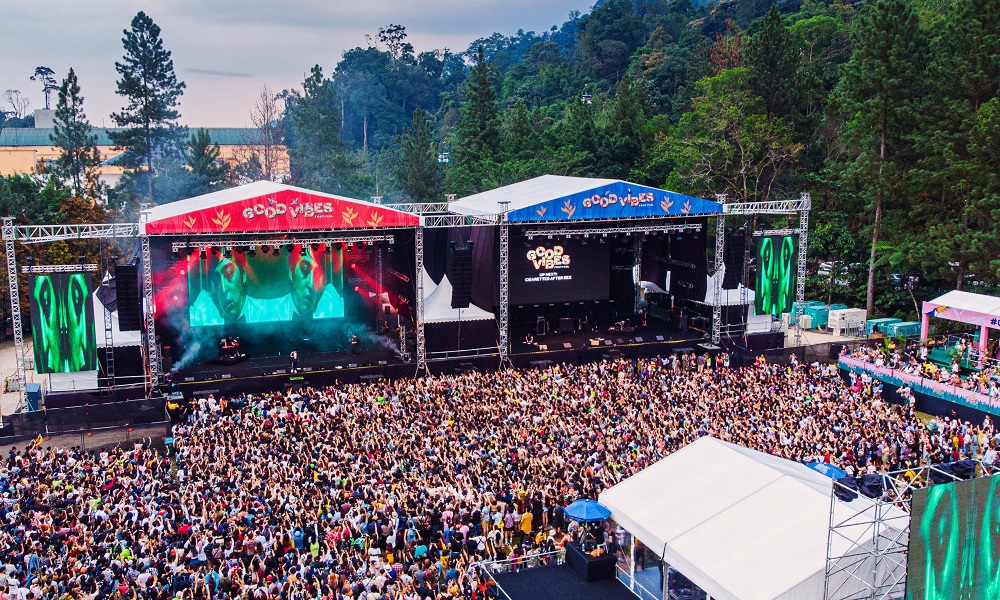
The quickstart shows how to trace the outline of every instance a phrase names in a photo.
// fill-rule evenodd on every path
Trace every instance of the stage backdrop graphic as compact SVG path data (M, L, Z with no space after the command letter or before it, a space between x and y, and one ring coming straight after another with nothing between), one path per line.
M796 291L797 275L797 241L795 236L768 236L760 239L757 256L758 260L755 296L755 310L758 315L768 314L777 317L784 313L791 313Z
M515 305L597 300L607 300L609 291L610 251L611 243L600 244L598 240L542 239L528 240L528 248L521 244L512 244L510 251L510 285L511 303Z
M232 252L230 256L210 254L207 259L199 259L197 253L188 259L188 312L190 325L194 327L226 325L232 323L274 323L345 317L343 282L343 249L332 248L328 254L325 246L296 245L290 253L282 244L277 254L273 249L266 253L258 249L255 254Z
M912 498L907 573L907 595L908 600L997 599L1000 595L1000 475L938 485L915 491Z
M56 273L56 274L29 276L30 306L36 373L66 373L97 370L96 339L90 275L83 273Z

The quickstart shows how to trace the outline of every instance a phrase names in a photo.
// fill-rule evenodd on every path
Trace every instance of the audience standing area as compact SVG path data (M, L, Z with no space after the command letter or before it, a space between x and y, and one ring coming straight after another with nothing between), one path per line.
M857 498L849 503L831 499L832 480L803 465L705 436L599 495L599 502L613 511L611 518L619 527L619 578L642 598L654 599L707 597L720 600L812 600L824 597L824 579L827 575L828 549L832 556L855 554L859 563L875 563L868 550L878 537L898 537L886 520L876 523L859 521L831 536L831 522L849 522L872 505L866 498ZM865 582L845 570L832 575L831 589L838 589L837 598L865 597ZM899 580L905 577L905 564L881 564L881 569L890 568Z

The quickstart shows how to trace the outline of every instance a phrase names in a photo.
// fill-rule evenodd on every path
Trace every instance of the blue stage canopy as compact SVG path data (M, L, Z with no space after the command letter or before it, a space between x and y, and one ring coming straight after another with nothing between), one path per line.
M690 216L718 214L722 212L722 204L713 201L618 180L547 175L466 197L450 203L449 209L454 213L469 215L493 215L502 212L501 202L509 202L508 221L514 223L543 222L574 222L578 221Z

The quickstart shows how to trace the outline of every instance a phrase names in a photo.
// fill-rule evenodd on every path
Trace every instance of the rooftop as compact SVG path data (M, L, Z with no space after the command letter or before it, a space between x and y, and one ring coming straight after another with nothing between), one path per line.
M52 146L51 135L54 129L48 128L5 128L0 131L0 147ZM206 128L212 141L221 145L244 145L250 139L255 130L251 128ZM102 146L114 146L108 133L122 130L119 128L94 128L93 132L97 135L97 145ZM189 132L194 132L199 128L189 128Z

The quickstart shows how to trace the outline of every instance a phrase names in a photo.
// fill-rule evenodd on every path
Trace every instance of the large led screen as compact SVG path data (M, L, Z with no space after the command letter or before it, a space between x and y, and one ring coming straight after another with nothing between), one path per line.
M90 276L84 273L57 273L29 277L30 307L36 373L65 373L95 370L97 366L96 340Z
M609 294L610 244L601 244L593 240L547 240L541 241L529 241L528 247L512 245L510 251L510 285L511 303L516 305L595 300L606 300Z
M331 248L328 253L325 246L296 245L291 252L278 250L246 252L209 253L202 259L195 259L188 271L189 324L193 327L216 326L234 323L273 323L344 317L342 250Z
M784 313L791 313L795 297L797 280L797 245L795 236L770 236L761 238L757 256L758 260L755 296L755 310L758 315L768 314L777 317Z
M911 600L951 600L956 599L983 600L1000 598L1000 475L953 483L936 485L914 492L912 500L907 575L907 598Z

